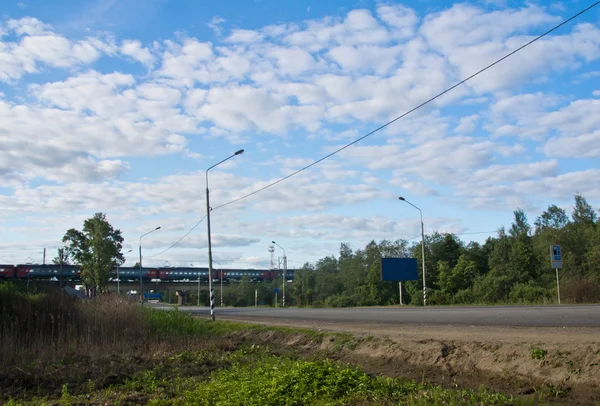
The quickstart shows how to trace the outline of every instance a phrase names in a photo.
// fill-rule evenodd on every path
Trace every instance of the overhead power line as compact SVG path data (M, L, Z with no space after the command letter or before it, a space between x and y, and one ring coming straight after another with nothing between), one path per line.
M518 52L542 38L566 24L598 5L600 1L595 2L595 3L535 38L473 74L424 102L366 134L347 144L317 160L294 172L257 190L213 208L218 209L229 205L249 197L288 179L335 155L340 152L392 124L435 100L475 77Z
M211 209L214 210L225 207L254 195L280 183L306 170L335 155L351 146L376 133L444 95L503 61L532 44L587 12L598 5L600 1L596 2L555 26L497 60L464 79L411 109L388 122L317 160L288 175L252 192ZM172 247L176 245L192 231L205 218L202 218L193 228L176 243ZM168 251L171 247L162 252Z
M152 258L161 255L165 253L176 246L177 245L199 225L206 217L206 215L203 217L197 222L195 224L191 229L176 242L166 249L161 252L160 253L149 256L146 258Z

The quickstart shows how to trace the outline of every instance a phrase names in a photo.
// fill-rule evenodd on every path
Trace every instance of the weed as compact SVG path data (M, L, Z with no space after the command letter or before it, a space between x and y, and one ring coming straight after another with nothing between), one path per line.
M543 360L547 354L547 351L543 349L535 347L532 347L530 351L531 357L533 359L539 359Z

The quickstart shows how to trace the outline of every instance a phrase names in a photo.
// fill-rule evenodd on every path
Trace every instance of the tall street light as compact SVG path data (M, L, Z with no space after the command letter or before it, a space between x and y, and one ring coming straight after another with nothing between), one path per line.
M243 149L237 151L232 155L226 158L214 165L210 167L206 170L206 202L208 241L209 268L209 276L210 306L211 320L214 321L215 320L214 307L214 292L212 284L212 252L211 241L210 218L209 188L208 175L209 170L215 167L237 155L241 155L244 151Z
M139 257L140 277L140 288L141 302L143 306L143 285L142 264L142 247L141 242L143 237L151 233L160 229L161 228L160 226L140 236L139 241Z
M426 283L425 262L424 239L424 231L423 218L421 209L408 201L403 197L399 197L399 200L403 201L414 207L418 210L419 210L421 218L421 225L422 247L422 264L423 286L423 294L424 306L426 306L426 299L427 301L426 292Z
M276 245L283 250L284 255L283 260L284 264L283 265L284 268L283 273L283 281L282 304L282 308L285 308L285 290L287 275L287 259L285 251L286 250L274 241L271 242L275 245Z
M120 295L120 285L119 268L119 264L117 261L116 269L117 273L118 291L118 295ZM133 251L131 249L124 254L127 254Z

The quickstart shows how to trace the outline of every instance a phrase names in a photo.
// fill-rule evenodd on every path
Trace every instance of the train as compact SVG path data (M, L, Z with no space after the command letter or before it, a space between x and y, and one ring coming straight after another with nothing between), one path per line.
M111 272L110 281L132 282L139 281L141 277L145 281L182 282L203 282L208 283L209 268L193 267L141 267L115 267ZM80 267L73 265L35 264L0 265L0 280L26 280L31 279L72 281L76 282L81 280L80 276L81 272ZM251 282L261 282L274 280L282 276L283 271L278 269L213 269L212 282L232 282L241 281L244 276L248 276ZM286 280L293 281L295 270L290 268L286 272Z

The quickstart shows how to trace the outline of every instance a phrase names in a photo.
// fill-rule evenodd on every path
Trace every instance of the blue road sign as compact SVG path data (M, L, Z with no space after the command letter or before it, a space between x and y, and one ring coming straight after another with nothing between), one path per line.
M381 273L381 281L398 281L417 280L418 278L417 263L417 258L382 258L380 271Z
M562 254L560 245L552 245L551 248L551 264L553 269L561 269L562 267Z
M279 293L279 288L274 288L274 293L277 294Z

